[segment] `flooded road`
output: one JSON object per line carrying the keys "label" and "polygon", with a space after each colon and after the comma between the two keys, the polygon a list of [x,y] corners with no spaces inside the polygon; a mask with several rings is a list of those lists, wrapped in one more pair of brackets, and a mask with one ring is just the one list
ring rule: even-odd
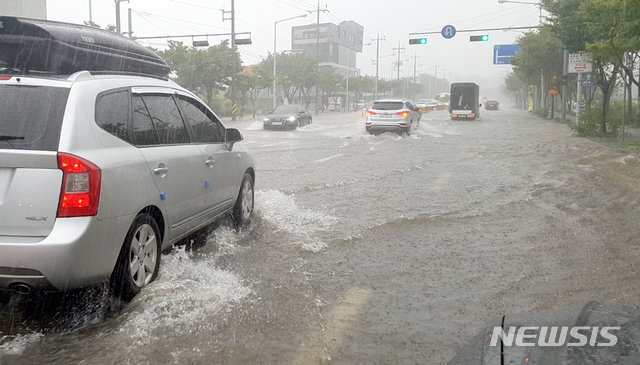
{"label": "flooded road", "polygon": [[566,126],[534,118],[521,110],[484,111],[481,122],[448,121],[446,111],[427,113],[410,136],[367,135],[360,113],[316,115],[312,124],[295,131],[264,131],[259,121],[234,122],[243,132],[256,161],[256,215],[250,228],[240,234],[224,226],[212,231],[205,246],[193,252],[179,247],[163,257],[159,277],[118,314],[104,320],[100,308],[106,305],[99,295],[84,294],[62,300],[59,308],[41,309],[55,314],[53,320],[10,324],[13,313],[3,313],[0,364],[195,364],[280,363],[305,364],[446,363],[489,321],[504,314],[578,309],[589,301],[620,304],[640,304],[640,228],[636,218],[639,214],[640,158],[574,135]]}

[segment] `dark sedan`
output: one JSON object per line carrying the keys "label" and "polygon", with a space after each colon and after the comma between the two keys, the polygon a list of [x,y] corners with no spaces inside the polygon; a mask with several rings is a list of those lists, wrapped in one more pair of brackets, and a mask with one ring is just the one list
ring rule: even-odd
{"label": "dark sedan", "polygon": [[282,105],[277,107],[268,115],[264,119],[263,126],[265,130],[274,129],[294,129],[298,127],[312,123],[312,118],[310,114],[306,112],[303,106],[299,105]]}
{"label": "dark sedan", "polygon": [[485,103],[485,110],[499,110],[499,103],[496,101],[490,100]]}

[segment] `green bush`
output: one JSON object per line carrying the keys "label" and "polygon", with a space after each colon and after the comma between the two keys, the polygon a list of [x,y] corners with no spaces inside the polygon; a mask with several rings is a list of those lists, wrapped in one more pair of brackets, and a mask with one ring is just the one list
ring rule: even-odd
{"label": "green bush", "polygon": [[606,132],[604,133],[600,132],[602,117],[602,111],[600,107],[587,107],[583,110],[581,112],[579,121],[570,121],[568,124],[571,129],[576,132],[578,136],[585,137],[615,136],[621,126],[624,112],[622,102],[617,101],[611,103],[605,120],[606,124]]}
{"label": "green bush", "polygon": [[548,118],[549,114],[549,111],[546,109],[535,109],[537,110],[533,110],[533,114],[539,117],[544,119]]}

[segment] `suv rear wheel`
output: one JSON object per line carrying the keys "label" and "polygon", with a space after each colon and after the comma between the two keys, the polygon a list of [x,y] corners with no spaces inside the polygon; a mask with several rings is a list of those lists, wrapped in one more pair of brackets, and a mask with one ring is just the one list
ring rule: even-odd
{"label": "suv rear wheel", "polygon": [[134,220],[127,234],[111,279],[111,284],[114,294],[127,301],[131,300],[145,286],[154,280],[158,274],[161,255],[161,246],[162,240],[159,228],[154,218],[150,215],[146,213],[140,213]]}

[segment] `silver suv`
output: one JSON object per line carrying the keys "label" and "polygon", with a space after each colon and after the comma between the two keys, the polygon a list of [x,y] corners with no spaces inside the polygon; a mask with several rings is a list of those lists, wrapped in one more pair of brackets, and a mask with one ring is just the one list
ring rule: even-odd
{"label": "silver suv", "polygon": [[367,110],[366,115],[367,116],[365,126],[368,133],[373,134],[377,132],[383,132],[391,130],[403,132],[409,134],[413,123],[419,123],[421,117],[421,113],[409,100],[378,100],[373,102],[373,105]]}
{"label": "silver suv", "polygon": [[242,135],[237,129],[226,128],[212,111],[193,94],[171,81],[157,77],[125,75],[120,73],[79,71],[69,75],[0,74],[0,288],[29,292],[33,289],[62,290],[84,287],[110,280],[119,295],[128,300],[157,277],[162,250],[228,214],[238,227],[248,224],[252,215],[255,173],[252,157],[241,143]]}

